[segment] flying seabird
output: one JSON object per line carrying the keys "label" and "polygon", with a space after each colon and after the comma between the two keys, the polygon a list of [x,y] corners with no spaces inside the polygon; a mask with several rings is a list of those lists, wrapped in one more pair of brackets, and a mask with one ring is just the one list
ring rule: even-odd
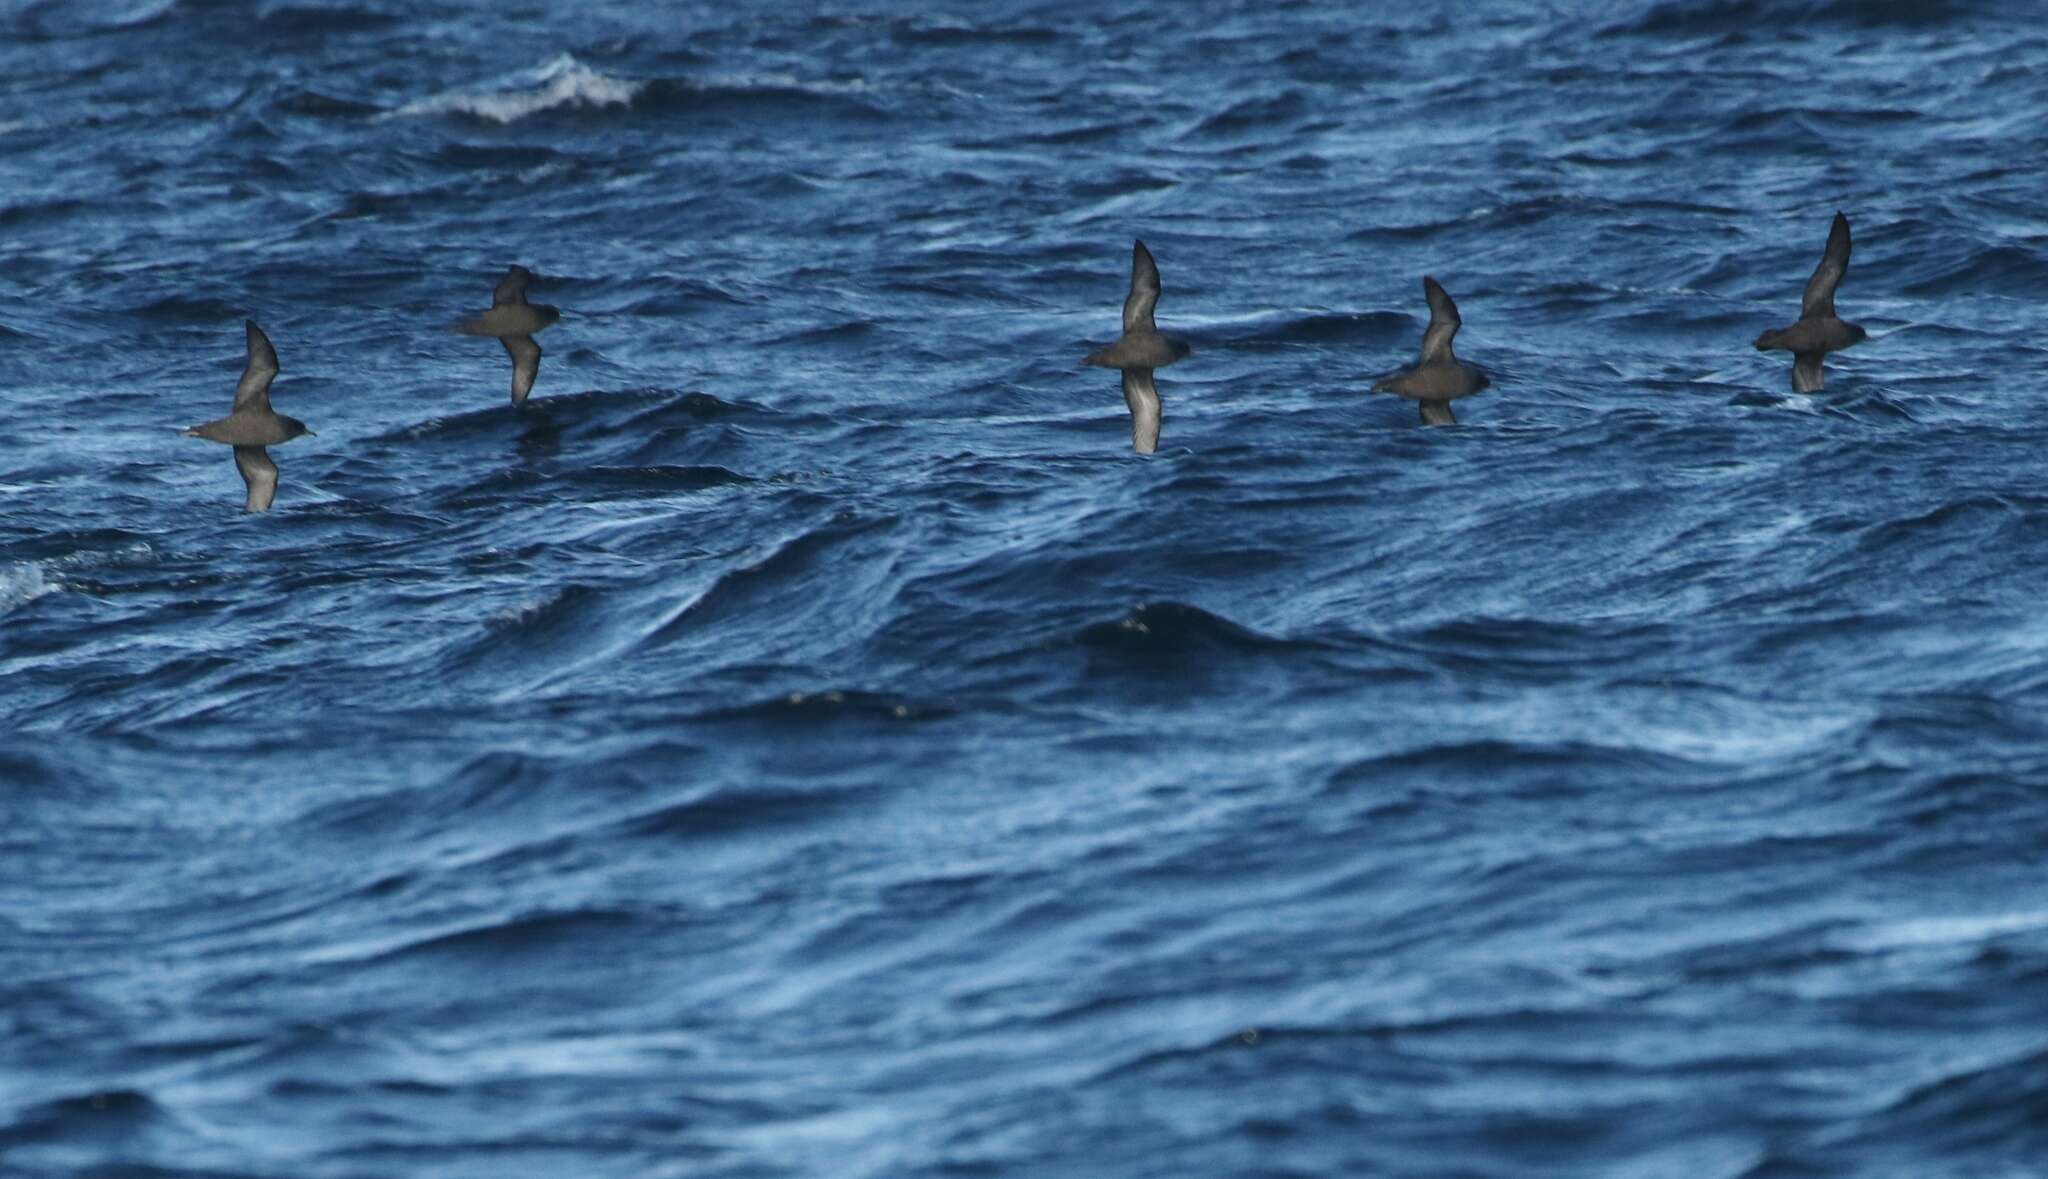
{"label": "flying seabird", "polygon": [[1422,340],[1419,363],[1376,382],[1372,388],[1374,392],[1389,392],[1418,401],[1421,421],[1431,425],[1448,425],[1456,423],[1449,402],[1487,388],[1491,382],[1481,370],[1456,358],[1451,344],[1463,321],[1452,299],[1434,277],[1424,277],[1423,288],[1432,315]]}
{"label": "flying seabird", "polygon": [[1758,351],[1785,350],[1794,353],[1793,390],[1800,393],[1818,392],[1824,388],[1824,358],[1827,353],[1847,348],[1865,339],[1867,334],[1862,326],[1841,320],[1835,312],[1834,293],[1845,273],[1852,252],[1849,220],[1839,210],[1834,218],[1823,257],[1804,289],[1800,318],[1789,327],[1763,332],[1753,344]]}
{"label": "flying seabird", "polygon": [[299,420],[273,412],[268,389],[280,370],[277,355],[269,340],[252,319],[246,325],[247,365],[237,386],[230,416],[182,431],[183,436],[197,437],[234,446],[235,463],[247,487],[246,512],[268,511],[276,494],[278,471],[264,447],[285,442],[300,435],[313,433]]}
{"label": "flying seabird", "polygon": [[556,322],[561,314],[554,306],[527,303],[525,292],[534,276],[526,267],[513,264],[494,288],[492,309],[478,317],[461,322],[456,329],[463,334],[499,337],[514,364],[510,399],[515,406],[523,404],[533,387],[543,352],[532,335]]}
{"label": "flying seabird", "polygon": [[1153,369],[1170,365],[1191,352],[1189,345],[1157,332],[1153,312],[1161,292],[1159,272],[1145,244],[1140,239],[1134,243],[1131,288],[1123,307],[1123,335],[1116,343],[1087,355],[1082,364],[1121,369],[1123,393],[1132,416],[1133,449],[1139,454],[1150,454],[1156,450],[1161,420],[1161,402],[1153,377]]}

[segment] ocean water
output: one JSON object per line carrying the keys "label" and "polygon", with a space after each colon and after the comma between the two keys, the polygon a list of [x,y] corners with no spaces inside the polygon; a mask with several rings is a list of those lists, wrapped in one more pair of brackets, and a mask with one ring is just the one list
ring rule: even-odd
{"label": "ocean water", "polygon": [[[1971,0],[1499,0],[1441,7],[1274,2],[616,4],[9,0],[0,21],[0,1172],[9,1178],[1343,1176],[2003,1179],[2048,1174],[2048,355],[2038,329],[2048,288],[2048,34],[2034,5]],[[248,517],[227,450],[175,432],[227,412],[251,315],[282,355],[274,403],[318,432],[280,447],[277,509]],[[1159,376],[1167,417],[1158,455],[1134,457],[1116,377],[1077,360],[1116,335],[1134,236],[1161,265],[1160,325],[1195,351]],[[1788,359],[1749,342],[1792,318],[1837,208],[1857,234],[1839,305],[1871,338],[1831,360],[1824,394],[1792,395]],[[1459,350],[1495,382],[1440,430],[1369,384],[1415,355],[1428,273],[1460,300]],[[513,410],[503,350],[451,331],[515,261],[560,308],[532,403]]]}

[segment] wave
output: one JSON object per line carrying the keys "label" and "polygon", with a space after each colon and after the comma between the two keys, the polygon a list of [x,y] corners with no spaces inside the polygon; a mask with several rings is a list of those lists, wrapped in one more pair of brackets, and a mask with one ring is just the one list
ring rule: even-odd
{"label": "wave", "polygon": [[469,88],[447,91],[411,101],[392,112],[393,116],[462,116],[506,125],[537,115],[553,112],[623,109],[656,112],[676,111],[693,112],[729,107],[749,113],[767,112],[784,105],[827,106],[858,115],[877,116],[882,112],[859,97],[869,89],[864,83],[807,81],[783,74],[738,74],[685,79],[629,79],[602,73],[565,52],[542,66],[522,73],[510,85],[484,90]]}
{"label": "wave", "polygon": [[767,722],[772,725],[790,725],[809,733],[816,724],[846,719],[873,719],[899,721],[935,719],[953,715],[953,709],[892,695],[853,690],[829,689],[815,692],[794,692],[781,697],[738,706],[715,708],[698,714],[696,719],[707,721]]}
{"label": "wave", "polygon": [[1242,349],[1267,350],[1296,345],[1349,344],[1391,345],[1406,339],[1418,329],[1416,317],[1392,311],[1341,312],[1337,311],[1272,313],[1239,324],[1221,324],[1203,333],[1212,344],[1227,344]]}
{"label": "wave", "polygon": [[1601,28],[1601,36],[1637,35],[1747,33],[1762,28],[1775,31],[1780,27],[1828,23],[1867,27],[1940,25],[1978,12],[1982,5],[1961,0],[1932,0],[1906,5],[1880,0],[1720,0],[1703,4],[1693,0],[1658,0],[1637,16]]}
{"label": "wave", "polygon": [[720,789],[621,820],[615,829],[627,837],[686,838],[714,837],[727,838],[779,828],[807,826],[872,800],[872,791],[867,788],[803,788],[759,786],[738,790]]}
{"label": "wave", "polygon": [[244,307],[220,299],[179,295],[169,295],[151,302],[139,308],[136,314],[145,320],[218,329],[223,322],[232,323],[248,314]]}
{"label": "wave", "polygon": [[[1418,779],[1431,782],[1484,781],[1506,764],[1546,787],[1566,791],[1602,770],[1651,777],[1681,773],[1697,764],[1691,759],[1649,748],[1596,744],[1582,739],[1527,742],[1492,739],[1437,741],[1347,763],[1328,773],[1324,787],[1332,795],[1367,789],[1383,793],[1389,784]],[[1404,796],[1403,803],[1413,803],[1413,796]]]}
{"label": "wave", "polygon": [[1291,640],[1267,636],[1216,614],[1191,605],[1170,601],[1141,604],[1117,620],[1088,624],[1073,637],[1079,646],[1152,658],[1178,660],[1193,657],[1203,651],[1232,650],[1241,652],[1290,650],[1311,645]]}
{"label": "wave", "polygon": [[517,410],[505,402],[494,384],[489,406],[430,418],[367,437],[364,442],[398,444],[432,440],[456,442],[501,437],[509,424],[530,435],[588,430],[599,435],[624,434],[641,437],[658,429],[762,412],[761,406],[743,400],[725,401],[702,392],[659,389],[596,390],[539,396]]}
{"label": "wave", "polygon": [[114,1089],[47,1101],[26,1110],[11,1124],[0,1127],[0,1145],[42,1141],[64,1141],[125,1136],[142,1132],[164,1115],[161,1106],[144,1093],[127,1089]]}
{"label": "wave", "polygon": [[[106,792],[102,784],[105,759],[97,749],[82,755],[76,746],[26,734],[9,742],[0,742],[0,783],[4,783],[10,798],[20,802],[36,798],[52,800],[97,800]],[[0,858],[19,853],[18,849],[35,841],[34,828],[9,836],[0,836]],[[14,933],[18,930],[11,920],[0,915],[0,932]],[[0,1005],[13,1001],[14,995],[0,989]],[[19,645],[9,647],[17,654],[25,653]]]}
{"label": "wave", "polygon": [[[153,561],[156,555],[154,548],[145,541],[123,539],[121,532],[99,533],[116,541],[115,547],[106,549],[83,549],[51,557],[21,561],[0,569],[0,615],[47,595],[74,588],[64,574],[100,568],[120,567]],[[90,583],[81,583],[81,588],[94,589]]]}
{"label": "wave", "polygon": [[721,625],[731,628],[724,636],[727,643],[782,634],[788,624],[782,608],[813,596],[815,578],[828,571],[849,585],[866,579],[854,570],[862,555],[848,552],[847,547],[885,532],[886,523],[847,514],[783,539],[756,560],[726,570],[688,605],[648,634],[644,646],[650,649],[716,632]]}
{"label": "wave", "polygon": [[445,92],[409,102],[393,113],[399,116],[467,115],[505,125],[541,112],[563,109],[574,110],[618,106],[630,107],[635,97],[644,89],[646,83],[612,77],[584,65],[571,54],[564,53],[537,69],[527,72],[512,87],[488,92],[460,91]]}
{"label": "wave", "polygon": [[1637,196],[1624,201],[1577,193],[1561,193],[1475,206],[1453,216],[1404,224],[1370,225],[1349,234],[1347,240],[1396,244],[1424,240],[1446,233],[1461,232],[1502,234],[1515,230],[1527,230],[1554,220],[1576,220],[1606,229],[1625,229],[1661,223],[1669,215],[1705,218],[1720,222],[1736,212],[1731,207],[1706,201],[1667,197]]}
{"label": "wave", "polygon": [[1299,91],[1289,90],[1273,95],[1242,99],[1223,110],[1205,118],[1194,128],[1193,134],[1199,136],[1231,136],[1251,132],[1268,132],[1292,123],[1309,113],[1310,105]]}
{"label": "wave", "polygon": [[876,332],[878,325],[873,319],[857,318],[832,325],[800,329],[771,339],[769,343],[775,346],[809,345],[830,346],[841,345],[852,346],[859,345]]}
{"label": "wave", "polygon": [[181,0],[140,0],[127,3],[75,4],[54,0],[26,5],[26,10],[8,21],[8,36],[26,41],[55,40],[91,37],[112,32],[140,30],[167,20],[180,5]]}
{"label": "wave", "polygon": [[291,87],[279,93],[273,102],[274,108],[284,113],[316,117],[357,118],[381,114],[383,109],[374,104],[341,97],[307,87]]}
{"label": "wave", "polygon": [[426,956],[438,959],[473,959],[479,968],[498,970],[510,959],[583,953],[625,936],[643,936],[644,915],[620,908],[593,907],[564,910],[531,912],[441,931],[375,953],[368,961],[382,962]]}
{"label": "wave", "polygon": [[[958,145],[965,149],[981,151],[1012,148],[1024,145],[1066,146],[1111,140],[1127,131],[1121,122],[1090,119],[1050,128],[1034,126],[1015,128],[1005,127],[999,134],[962,138]],[[967,182],[981,184],[988,183],[974,176]],[[1107,189],[1113,186],[1105,184],[1099,187]]]}
{"label": "wave", "polygon": [[549,677],[603,658],[640,630],[629,593],[601,584],[550,586],[530,600],[500,608],[483,619],[477,631],[445,652],[441,666],[442,675],[462,674],[500,693],[530,692]]}
{"label": "wave", "polygon": [[287,4],[263,11],[258,19],[266,29],[284,33],[321,37],[386,29],[401,23],[402,18],[397,14],[374,9],[344,6],[338,7]]}
{"label": "wave", "polygon": [[2025,520],[2029,510],[2003,495],[1980,493],[1944,502],[1918,513],[1870,524],[1843,559],[1865,559],[1895,564],[1902,560],[1923,562],[1936,567],[1946,561],[1963,561],[1973,551],[1995,551],[2008,528]]}
{"label": "wave", "polygon": [[635,466],[589,466],[565,476],[567,482],[580,486],[602,489],[631,498],[636,495],[657,496],[683,491],[694,491],[755,482],[752,478],[716,465],[699,466],[668,464],[650,464]]}
{"label": "wave", "polygon": [[650,83],[645,98],[649,109],[698,113],[710,110],[728,109],[749,114],[771,114],[784,106],[836,112],[863,118],[879,118],[884,112],[865,98],[873,89],[864,82],[804,80],[787,74],[759,73],[658,81]]}
{"label": "wave", "polygon": [[1041,45],[1059,41],[1061,34],[1056,28],[1036,25],[990,28],[980,28],[959,24],[905,22],[897,25],[892,31],[893,39],[903,44],[927,46],[951,46],[977,44],[996,45]]}
{"label": "wave", "polygon": [[31,561],[17,564],[0,570],[0,614],[4,614],[14,608],[63,588],[61,582],[50,575],[42,563]]}
{"label": "wave", "polygon": [[1793,105],[1743,111],[1727,117],[1722,128],[1731,135],[1760,131],[1781,132],[1794,129],[1850,130],[1862,126],[1890,127],[1926,117],[1921,111],[1898,108],[1843,109],[1830,107]]}
{"label": "wave", "polygon": [[1901,288],[1905,294],[1917,296],[1970,295],[1987,291],[2018,296],[2037,296],[2048,287],[2048,260],[2038,251],[2017,245],[2001,245],[1976,250],[1963,257],[1935,255],[1925,267],[1926,272],[1907,280]]}
{"label": "wave", "polygon": [[1495,232],[1529,228],[1562,213],[1611,213],[1617,206],[1612,202],[1575,195],[1550,195],[1473,208],[1459,215],[1435,221],[1399,225],[1369,226],[1351,233],[1346,240],[1364,242],[1380,241],[1395,242],[1423,239],[1452,230],[1491,230]]}
{"label": "wave", "polygon": [[524,493],[573,487],[601,492],[608,501],[662,496],[753,483],[758,480],[721,466],[656,463],[629,463],[618,465],[595,464],[559,472],[548,472],[524,467],[490,471],[449,492],[442,506],[455,510],[497,506]]}
{"label": "wave", "polygon": [[1619,663],[1645,652],[1663,649],[1672,639],[1667,629],[1656,625],[1594,625],[1530,618],[1468,616],[1408,633],[1398,641],[1450,669],[1500,676],[1546,679],[1559,668],[1590,668]]}
{"label": "wave", "polygon": [[1863,1145],[1887,1143],[1947,1160],[1967,1156],[1983,1164],[1985,1147],[1993,1144],[2012,1161],[2013,1170],[1986,1166],[1981,1174],[2032,1172],[2048,1143],[2048,1053],[2035,1047],[2010,1058],[1962,1066],[1911,1087],[1889,1105],[1859,1120],[1853,1141]]}
{"label": "wave", "polygon": [[[25,202],[0,208],[0,227],[20,228],[71,219],[94,212],[99,206],[83,200],[60,198],[50,200]],[[0,126],[0,131],[7,130],[5,126]]]}

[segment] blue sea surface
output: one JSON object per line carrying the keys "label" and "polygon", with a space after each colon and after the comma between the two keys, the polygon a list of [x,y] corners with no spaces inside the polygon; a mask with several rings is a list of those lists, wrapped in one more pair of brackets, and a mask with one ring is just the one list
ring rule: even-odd
{"label": "blue sea surface", "polygon": [[[2033,1179],[2048,1172],[2048,130],[2048,23],[2018,0],[1497,0],[1455,5],[1295,2],[574,4],[471,0],[0,2],[0,1175],[12,1179],[1316,1177]],[[1077,362],[1115,338],[1136,237],[1163,271],[1159,324],[1194,353],[1159,375],[1166,424],[1158,455],[1135,457],[1116,375]],[[176,433],[229,411],[251,316],[282,356],[273,404],[318,432],[279,447],[276,510],[250,516],[227,448]],[[1808,397],[1753,337],[1790,322],[1838,208],[1856,230],[1839,309],[1870,332]],[[1459,354],[1493,376],[1446,429],[1369,386],[1416,355],[1429,273],[1460,301]],[[523,410],[498,342],[455,334],[513,262],[563,314]]]}

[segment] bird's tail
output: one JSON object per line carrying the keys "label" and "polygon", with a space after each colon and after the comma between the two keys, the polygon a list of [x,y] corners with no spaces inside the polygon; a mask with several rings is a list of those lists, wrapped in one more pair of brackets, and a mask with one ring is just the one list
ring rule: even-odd
{"label": "bird's tail", "polygon": [[1792,375],[1793,391],[1800,393],[1811,393],[1823,391],[1825,386],[1824,360],[1825,352],[1801,352],[1794,354],[1795,362]]}

